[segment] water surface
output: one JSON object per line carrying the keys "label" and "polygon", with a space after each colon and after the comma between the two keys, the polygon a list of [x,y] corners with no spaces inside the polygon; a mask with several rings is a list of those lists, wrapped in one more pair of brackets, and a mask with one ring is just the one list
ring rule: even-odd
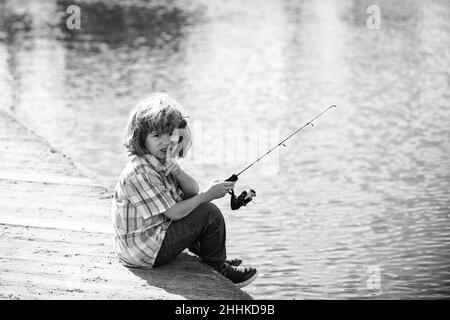
{"label": "water surface", "polygon": [[39,133],[112,186],[127,160],[120,139],[130,109],[152,91],[169,91],[184,104],[196,129],[191,161],[182,164],[205,187],[212,178],[226,178],[256,158],[254,151],[264,152],[264,146],[250,137],[266,137],[267,148],[278,138],[287,136],[332,103],[338,106],[290,141],[271,158],[251,168],[240,177],[237,191],[250,186],[257,190],[256,202],[236,212],[229,210],[227,198],[216,201],[227,221],[228,255],[242,257],[247,263],[258,267],[260,276],[246,291],[256,298],[303,299],[373,298],[396,299],[450,297],[450,291],[450,111],[449,83],[450,67],[450,4],[446,1],[378,1],[381,11],[381,29],[369,29],[366,25],[368,1],[237,1],[179,1],[169,6],[157,3],[112,5],[107,2],[81,2],[81,30],[66,30],[65,9],[74,1],[4,1],[0,2],[0,106],[10,110]]}

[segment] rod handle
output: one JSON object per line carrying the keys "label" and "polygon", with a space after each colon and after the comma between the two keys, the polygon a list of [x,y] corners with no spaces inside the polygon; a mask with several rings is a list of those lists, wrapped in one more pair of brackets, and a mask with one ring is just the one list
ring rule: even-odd
{"label": "rod handle", "polygon": [[224,181],[229,181],[233,182],[238,180],[238,176],[235,174],[234,174],[227,179]]}

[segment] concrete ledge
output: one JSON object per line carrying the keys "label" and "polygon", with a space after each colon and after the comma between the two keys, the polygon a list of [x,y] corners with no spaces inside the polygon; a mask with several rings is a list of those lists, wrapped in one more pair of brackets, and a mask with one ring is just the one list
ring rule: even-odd
{"label": "concrete ledge", "polygon": [[170,264],[150,270],[126,268],[118,260],[114,252],[112,240],[111,203],[110,192],[89,177],[68,157],[50,146],[46,141],[27,128],[6,111],[0,109],[0,209],[0,299],[252,299],[249,295],[237,288],[228,280],[209,267],[201,263],[197,257],[183,253]]}

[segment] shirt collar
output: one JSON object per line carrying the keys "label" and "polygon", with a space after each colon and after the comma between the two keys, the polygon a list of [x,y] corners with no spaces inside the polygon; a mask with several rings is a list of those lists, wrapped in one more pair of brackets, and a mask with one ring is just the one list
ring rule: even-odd
{"label": "shirt collar", "polygon": [[145,154],[144,157],[150,165],[154,167],[157,172],[160,172],[166,170],[166,166],[163,164],[161,164],[157,158],[151,154]]}

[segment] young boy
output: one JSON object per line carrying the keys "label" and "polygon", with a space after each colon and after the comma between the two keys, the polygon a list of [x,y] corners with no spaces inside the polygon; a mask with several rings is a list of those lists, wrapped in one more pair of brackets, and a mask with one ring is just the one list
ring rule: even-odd
{"label": "young boy", "polygon": [[[186,147],[179,153],[171,139],[172,133],[188,129],[186,118],[182,114],[180,104],[163,93],[156,93],[144,100],[131,112],[126,130],[125,145],[130,156],[130,160],[121,175],[115,189],[113,202],[115,235],[114,240],[116,252],[124,264],[129,266],[147,268],[157,267],[168,262],[187,248],[239,287],[246,286],[257,277],[257,269],[250,267],[240,267],[241,259],[226,260],[226,233],[225,222],[220,210],[210,201],[224,197],[234,186],[235,182],[213,181],[207,190],[199,193],[199,187],[194,178],[181,168],[172,156],[175,150],[177,154],[185,156]],[[189,143],[185,135],[183,145],[187,147]]]}

